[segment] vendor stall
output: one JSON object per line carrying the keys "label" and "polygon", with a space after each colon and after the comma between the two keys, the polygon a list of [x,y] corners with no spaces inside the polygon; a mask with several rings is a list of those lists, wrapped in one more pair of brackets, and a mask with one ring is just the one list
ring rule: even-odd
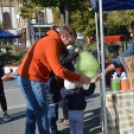
{"label": "vendor stall", "polygon": [[[105,50],[106,48],[108,51],[107,56],[111,57],[111,60],[105,61],[105,68],[111,64],[113,59],[119,56],[120,52],[124,52],[123,51],[127,49],[127,37],[124,35],[118,35],[114,36],[105,36],[104,38],[104,42],[106,46]],[[107,72],[106,79],[106,86],[110,86],[111,85],[110,80],[111,82],[112,74],[115,72],[117,72],[119,77],[120,75],[121,77],[121,73],[125,70],[124,69],[123,67],[118,67],[120,68],[117,68],[112,71],[108,73]],[[121,51],[120,50],[121,48]]]}
{"label": "vendor stall", "polygon": [[[98,25],[97,14],[99,11],[100,17],[100,25],[101,45],[101,57],[102,77],[102,115],[103,119],[102,126],[103,134],[134,134],[134,121],[133,104],[134,100],[133,97],[134,95],[133,94],[134,92],[129,90],[122,92],[118,91],[114,92],[113,93],[110,89],[109,93],[106,88],[105,75],[105,65],[104,46],[104,42],[103,23],[103,11],[112,11],[121,10],[134,9],[134,0],[94,0],[94,4],[96,21],[96,31],[97,41],[98,55],[98,59],[100,62],[99,50],[100,52],[99,48]],[[125,98],[132,98],[130,99],[123,99]],[[125,102],[126,102],[127,105],[124,106]],[[122,101],[122,100],[126,100],[126,101]],[[128,104],[132,104],[131,106]]]}

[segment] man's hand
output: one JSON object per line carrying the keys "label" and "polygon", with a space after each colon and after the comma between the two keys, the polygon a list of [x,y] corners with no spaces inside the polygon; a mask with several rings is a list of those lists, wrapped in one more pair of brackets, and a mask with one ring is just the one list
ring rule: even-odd
{"label": "man's hand", "polygon": [[[101,79],[102,79],[102,73],[100,73],[97,77]],[[105,70],[105,76],[106,76],[108,72]]]}
{"label": "man's hand", "polygon": [[89,77],[81,75],[81,77],[80,81],[85,84],[89,84],[91,80]]}
{"label": "man's hand", "polygon": [[[114,65],[112,64],[110,64],[105,70],[105,75],[106,77],[107,73],[115,69]],[[102,78],[102,73],[100,73],[98,77],[100,77],[101,80]]]}

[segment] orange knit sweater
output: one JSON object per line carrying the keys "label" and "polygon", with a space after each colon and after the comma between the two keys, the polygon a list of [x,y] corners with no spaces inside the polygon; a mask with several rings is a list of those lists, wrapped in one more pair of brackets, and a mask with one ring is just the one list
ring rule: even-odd
{"label": "orange knit sweater", "polygon": [[59,36],[55,31],[51,30],[46,33],[47,36],[41,39],[37,42],[33,44],[27,53],[24,59],[20,65],[18,69],[18,74],[23,77],[26,78],[33,80],[42,80],[45,82],[47,82],[49,78],[51,71],[53,71],[56,76],[61,79],[67,79],[73,81],[79,81],[81,76],[75,73],[71,72],[64,68],[62,66],[60,62],[60,58],[59,58],[61,50],[62,50],[62,42]]}

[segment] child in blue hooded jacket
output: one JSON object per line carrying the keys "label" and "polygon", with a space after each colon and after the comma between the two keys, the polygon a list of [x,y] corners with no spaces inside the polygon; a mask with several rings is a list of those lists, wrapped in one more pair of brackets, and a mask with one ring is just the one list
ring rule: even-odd
{"label": "child in blue hooded jacket", "polygon": [[92,81],[88,89],[88,90],[83,89],[83,87],[80,87],[78,82],[73,82],[66,80],[64,80],[64,86],[61,90],[61,96],[67,100],[68,100],[68,103],[69,117],[70,130],[71,130],[70,134],[83,134],[83,118],[84,110],[86,107],[87,102],[86,102],[84,97],[87,96],[89,96],[93,94],[95,90],[95,84],[99,78],[97,78],[93,80]]}

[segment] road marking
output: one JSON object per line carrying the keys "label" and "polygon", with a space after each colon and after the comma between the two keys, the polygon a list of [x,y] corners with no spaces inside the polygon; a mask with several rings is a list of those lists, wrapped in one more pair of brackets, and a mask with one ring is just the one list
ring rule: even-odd
{"label": "road marking", "polygon": [[6,90],[13,89],[14,87],[15,86],[11,86],[5,89]]}
{"label": "road marking", "polygon": [[20,90],[19,88],[14,88],[16,89],[9,89],[11,90],[7,89],[9,90],[6,89],[3,91],[7,92]]}
{"label": "road marking", "polygon": [[[9,105],[8,110],[20,108],[25,108],[26,107],[26,103],[22,103],[24,104],[21,104],[13,106],[10,106]],[[0,111],[2,111],[1,108]]]}

